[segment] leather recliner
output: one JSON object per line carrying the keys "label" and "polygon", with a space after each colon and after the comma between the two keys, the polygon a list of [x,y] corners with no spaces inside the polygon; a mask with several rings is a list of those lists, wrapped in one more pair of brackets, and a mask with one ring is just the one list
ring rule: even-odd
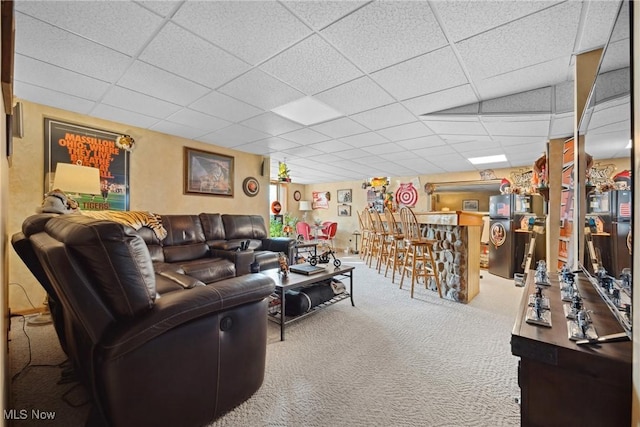
{"label": "leather recliner", "polygon": [[114,222],[94,219],[79,215],[64,215],[35,222],[33,227],[23,227],[23,232],[63,308],[63,321],[67,344],[67,353],[92,396],[95,405],[88,425],[130,426],[152,426],[165,425],[198,426],[208,423],[249,398],[261,386],[264,376],[266,346],[267,298],[274,290],[273,280],[266,275],[254,274],[220,280],[208,285],[194,278],[175,271],[155,272],[149,249],[139,234],[129,227]]}

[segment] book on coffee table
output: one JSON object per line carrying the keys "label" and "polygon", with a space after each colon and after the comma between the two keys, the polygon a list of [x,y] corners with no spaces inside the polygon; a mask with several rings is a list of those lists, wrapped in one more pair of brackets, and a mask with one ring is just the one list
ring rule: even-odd
{"label": "book on coffee table", "polygon": [[300,265],[296,265],[290,266],[290,271],[292,272],[301,274],[310,275],[323,272],[326,271],[324,267],[315,266],[304,264],[298,264]]}

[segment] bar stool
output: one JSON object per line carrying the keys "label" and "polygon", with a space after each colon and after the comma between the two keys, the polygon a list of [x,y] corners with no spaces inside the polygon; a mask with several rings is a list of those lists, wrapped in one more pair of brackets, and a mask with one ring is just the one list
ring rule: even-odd
{"label": "bar stool", "polygon": [[392,283],[395,283],[395,277],[396,271],[400,271],[403,266],[403,259],[404,244],[403,246],[404,237],[400,225],[395,219],[393,213],[387,208],[384,210],[387,227],[387,253],[388,253],[385,266],[385,271],[384,276],[386,277],[390,266],[392,270]]}
{"label": "bar stool", "polygon": [[366,223],[365,209],[362,213],[356,210],[358,217],[359,225],[361,233],[362,239],[361,245],[361,249],[359,254],[360,258],[364,260],[366,257],[368,252],[370,240],[370,229]]}
{"label": "bar stool", "polygon": [[372,265],[373,259],[377,259],[379,255],[378,250],[379,248],[378,243],[379,234],[376,227],[371,210],[367,209],[364,212],[365,223],[369,225],[369,242],[365,262],[370,268]]}
{"label": "bar stool", "polygon": [[425,282],[425,288],[427,288],[427,278],[432,276],[435,282],[439,297],[442,298],[442,294],[437,269],[437,265],[434,258],[432,249],[433,245],[437,241],[424,238],[420,232],[420,228],[414,213],[409,207],[403,207],[400,211],[401,222],[404,235],[405,252],[400,285],[401,290],[404,278],[408,271],[411,275],[411,287],[410,296],[413,298],[415,283],[418,277],[423,277]]}
{"label": "bar stool", "polygon": [[377,256],[376,263],[376,268],[379,274],[381,271],[382,264],[387,262],[388,252],[387,242],[388,236],[388,232],[379,212],[375,209],[371,211],[371,216],[373,220],[375,239],[375,243],[374,252]]}

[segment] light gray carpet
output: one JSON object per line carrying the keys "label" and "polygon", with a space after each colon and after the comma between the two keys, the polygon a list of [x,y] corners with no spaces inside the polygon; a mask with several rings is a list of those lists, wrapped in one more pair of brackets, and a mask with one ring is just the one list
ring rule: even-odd
{"label": "light gray carpet", "polygon": [[[346,299],[312,316],[287,326],[286,341],[280,342],[277,326],[271,323],[264,385],[251,399],[210,426],[519,426],[519,408],[513,399],[520,394],[517,382],[517,358],[510,354],[509,339],[523,288],[514,287],[513,281],[499,278],[484,272],[479,295],[468,305],[439,299],[436,293],[418,286],[413,301],[409,297],[408,285],[402,290],[353,257],[342,260],[357,266],[354,275],[354,308]],[[55,386],[60,371],[55,368],[31,368],[14,383],[15,408],[32,407],[58,411],[56,422],[37,425],[81,426],[88,408],[73,409],[60,400],[61,393],[71,386]],[[56,342],[52,327],[27,328],[27,332],[45,337],[32,339],[35,363],[60,363],[63,358],[59,349],[41,352],[37,348],[46,342]],[[20,325],[13,325],[11,352],[14,370],[24,364],[24,345]],[[82,394],[71,393],[78,401]]]}

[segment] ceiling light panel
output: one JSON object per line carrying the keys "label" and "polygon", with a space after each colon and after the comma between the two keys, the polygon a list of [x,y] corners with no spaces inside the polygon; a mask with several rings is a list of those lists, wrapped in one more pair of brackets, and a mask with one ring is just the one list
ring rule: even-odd
{"label": "ceiling light panel", "polygon": [[503,154],[499,155],[494,155],[468,158],[468,161],[475,165],[482,164],[495,163],[502,162],[506,162],[507,160],[506,156]]}
{"label": "ceiling light panel", "polygon": [[272,109],[272,112],[306,126],[334,119],[343,115],[342,113],[323,103],[311,97],[304,97]]}

